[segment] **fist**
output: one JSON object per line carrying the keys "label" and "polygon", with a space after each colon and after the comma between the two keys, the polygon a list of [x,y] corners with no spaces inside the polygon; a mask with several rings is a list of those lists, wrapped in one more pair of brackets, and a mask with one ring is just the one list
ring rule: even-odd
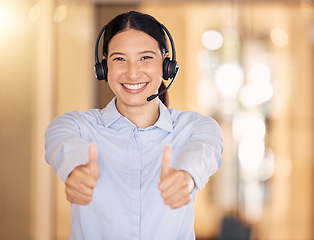
{"label": "fist", "polygon": [[98,155],[97,148],[95,144],[91,143],[89,147],[89,152],[88,156],[90,161],[85,165],[81,165],[75,168],[70,174],[65,182],[66,190],[66,195],[69,202],[82,205],[87,205],[92,199],[93,191],[97,183],[100,174],[99,170],[98,161]]}
{"label": "fist", "polygon": [[191,175],[187,172],[183,170],[177,170],[171,167],[172,150],[170,145],[167,145],[164,150],[162,161],[161,171],[160,176],[160,182],[158,186],[165,204],[170,206],[170,208],[175,209],[179,208],[187,204],[191,201],[191,197],[190,193],[191,193],[195,186],[194,180]]}

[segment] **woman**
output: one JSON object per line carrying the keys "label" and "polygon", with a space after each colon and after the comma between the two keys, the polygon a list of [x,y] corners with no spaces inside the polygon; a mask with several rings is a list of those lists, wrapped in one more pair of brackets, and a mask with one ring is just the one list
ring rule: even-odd
{"label": "woman", "polygon": [[67,199],[72,203],[71,218],[71,232],[70,239],[145,239],[149,240],[172,239],[195,239],[194,226],[194,209],[193,204],[196,190],[203,188],[210,176],[221,166],[222,136],[220,127],[213,119],[194,112],[179,111],[167,108],[160,99],[167,100],[166,96],[147,101],[148,97],[155,94],[162,88],[162,62],[168,55],[166,36],[159,22],[151,16],[133,11],[118,16],[109,23],[104,34],[104,42],[103,53],[108,69],[107,79],[110,87],[116,96],[103,110],[93,109],[85,113],[76,111],[59,116],[50,124],[45,135],[46,141],[46,160],[65,184]]}

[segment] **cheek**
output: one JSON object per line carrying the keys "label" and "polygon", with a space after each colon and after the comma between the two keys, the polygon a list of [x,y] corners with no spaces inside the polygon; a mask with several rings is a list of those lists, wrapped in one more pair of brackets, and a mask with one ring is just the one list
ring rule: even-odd
{"label": "cheek", "polygon": [[108,64],[108,79],[112,79],[116,77],[119,72],[119,69],[113,65]]}
{"label": "cheek", "polygon": [[152,81],[152,86],[153,84],[154,88],[157,88],[158,89],[161,84],[162,80],[163,80],[162,77],[162,71],[161,67],[159,68],[155,68],[157,67],[149,69],[147,67],[146,72],[146,74],[150,76],[149,77]]}
{"label": "cheek", "polygon": [[162,73],[163,75],[162,70],[163,72],[162,67],[162,63],[157,63],[159,64],[152,64],[152,66],[146,68],[147,73],[149,70],[150,74],[150,75],[155,76],[153,77],[161,80],[162,80]]}

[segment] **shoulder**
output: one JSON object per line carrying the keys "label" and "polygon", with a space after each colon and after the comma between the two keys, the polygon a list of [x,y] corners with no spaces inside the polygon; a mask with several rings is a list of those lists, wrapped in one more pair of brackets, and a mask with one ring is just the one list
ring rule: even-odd
{"label": "shoulder", "polygon": [[197,121],[203,122],[201,121],[217,123],[214,119],[209,116],[206,116],[200,113],[192,111],[183,111],[175,109],[170,108],[168,109],[169,111],[171,116],[174,121],[186,121],[199,122]]}
{"label": "shoulder", "polygon": [[90,109],[90,110],[86,112],[78,111],[73,111],[67,112],[63,114],[56,117],[53,121],[54,122],[61,122],[59,121],[65,122],[82,123],[86,122],[98,124],[101,124],[102,120],[101,110],[99,109]]}
{"label": "shoulder", "polygon": [[182,111],[175,109],[173,109],[169,108],[170,115],[172,116],[173,124],[175,125],[188,126],[192,127],[193,130],[197,129],[201,131],[207,131],[214,132],[219,135],[221,135],[221,128],[217,121],[211,117],[210,116],[206,116],[200,113],[192,111]]}

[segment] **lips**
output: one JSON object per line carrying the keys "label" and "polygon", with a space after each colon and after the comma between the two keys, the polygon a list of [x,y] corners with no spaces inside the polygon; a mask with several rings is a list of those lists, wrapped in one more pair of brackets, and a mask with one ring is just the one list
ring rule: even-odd
{"label": "lips", "polygon": [[123,83],[121,84],[124,88],[125,89],[129,92],[137,93],[143,91],[147,85],[149,83],[145,82],[147,83],[135,83],[137,84]]}

